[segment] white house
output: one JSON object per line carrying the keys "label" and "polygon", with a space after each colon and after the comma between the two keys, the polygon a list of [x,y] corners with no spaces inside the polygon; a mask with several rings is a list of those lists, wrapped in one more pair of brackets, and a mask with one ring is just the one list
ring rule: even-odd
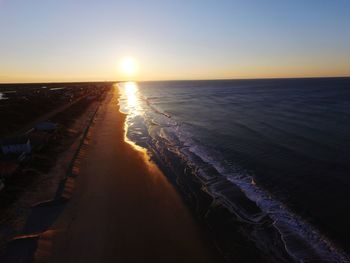
{"label": "white house", "polygon": [[32,149],[31,144],[29,139],[24,137],[14,137],[16,138],[11,138],[3,140],[1,143],[1,149],[4,155],[5,154],[14,154],[27,153],[31,153]]}

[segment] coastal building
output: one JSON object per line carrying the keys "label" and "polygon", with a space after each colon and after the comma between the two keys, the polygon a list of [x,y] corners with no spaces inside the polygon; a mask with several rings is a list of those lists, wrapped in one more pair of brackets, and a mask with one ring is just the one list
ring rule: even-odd
{"label": "coastal building", "polygon": [[19,165],[17,163],[13,162],[0,162],[0,178],[4,178],[9,177],[17,171]]}
{"label": "coastal building", "polygon": [[3,154],[16,154],[27,153],[25,154],[31,153],[32,149],[30,140],[28,139],[30,138],[22,137],[13,137],[15,138],[10,138],[6,139],[1,142],[1,150]]}
{"label": "coastal building", "polygon": [[52,131],[50,130],[46,131],[46,129],[42,130],[38,130],[36,129],[27,134],[30,140],[32,148],[35,149],[39,149],[48,143],[50,138],[52,135]]}
{"label": "coastal building", "polygon": [[0,153],[0,179],[9,177],[15,173],[19,167],[19,164],[26,158],[26,154],[24,153],[19,153],[21,154],[15,153],[10,153],[6,154]]}
{"label": "coastal building", "polygon": [[46,121],[45,122],[41,122],[36,124],[34,128],[35,128],[35,130],[39,131],[43,131],[50,132],[55,131],[57,128],[57,124],[52,122]]}
{"label": "coastal building", "polygon": [[3,182],[2,181],[1,179],[0,182],[0,193],[2,191],[5,186]]}
{"label": "coastal building", "polygon": [[94,95],[91,95],[87,96],[88,101],[89,100],[93,100],[96,99],[96,96]]}

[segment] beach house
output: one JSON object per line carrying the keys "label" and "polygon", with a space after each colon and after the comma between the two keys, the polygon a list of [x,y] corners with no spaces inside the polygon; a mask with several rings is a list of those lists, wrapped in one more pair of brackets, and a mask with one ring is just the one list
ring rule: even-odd
{"label": "beach house", "polygon": [[40,131],[51,132],[56,130],[57,126],[57,124],[52,122],[46,121],[44,122],[42,122],[38,123],[34,126],[35,130]]}
{"label": "beach house", "polygon": [[5,140],[1,141],[1,150],[3,154],[12,154],[31,153],[32,149],[30,140],[26,137],[16,137],[12,138],[4,139]]}

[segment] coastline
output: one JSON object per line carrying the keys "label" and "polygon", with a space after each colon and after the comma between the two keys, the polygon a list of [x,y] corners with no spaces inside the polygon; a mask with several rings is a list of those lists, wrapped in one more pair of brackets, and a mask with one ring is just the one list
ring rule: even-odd
{"label": "coastline", "polygon": [[[139,151],[126,142],[124,136],[124,127],[125,115],[119,112],[117,91],[111,91],[101,106],[85,139],[83,148],[78,152],[77,164],[72,168],[74,172],[66,184],[69,196],[64,204],[57,207],[55,203],[51,209],[42,203],[39,209],[44,209],[44,217],[51,217],[53,208],[56,217],[53,223],[45,229],[40,225],[41,231],[34,237],[37,243],[33,262],[104,262],[113,259],[125,262],[147,261],[158,262],[216,262],[216,254],[203,239],[202,233],[195,223],[190,213],[176,191],[156,165],[149,160],[145,152]],[[67,189],[62,192],[62,196],[66,195]],[[43,217],[40,222],[46,222]]]}
{"label": "coastline", "polygon": [[[281,238],[282,234],[275,231],[273,220],[265,216],[256,222],[250,220],[251,216],[262,213],[255,204],[247,199],[239,188],[216,174],[215,169],[206,171],[217,179],[209,181],[205,176],[197,173],[196,169],[164,147],[162,152],[139,145],[127,137],[127,114],[121,112],[118,89],[114,89],[98,104],[98,109],[90,120],[80,140],[80,145],[71,160],[66,177],[58,188],[55,199],[38,203],[33,208],[34,212],[27,222],[24,233],[14,238],[13,253],[25,254],[29,249],[36,262],[88,261],[92,262],[117,258],[127,262],[150,260],[154,262],[190,262],[237,262],[294,262],[289,251],[285,251]],[[224,197],[214,196],[208,188],[213,181],[219,189],[225,190],[230,183],[230,194],[233,203],[227,204]],[[92,244],[97,247],[85,255],[80,255]],[[140,255],[132,255],[131,248],[136,248]],[[166,156],[165,160],[159,156]]]}

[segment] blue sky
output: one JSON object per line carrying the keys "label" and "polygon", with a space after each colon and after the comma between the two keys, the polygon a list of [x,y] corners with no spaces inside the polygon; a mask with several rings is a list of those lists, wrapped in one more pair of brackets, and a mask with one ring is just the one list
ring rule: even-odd
{"label": "blue sky", "polygon": [[289,1],[273,0],[258,0],[204,1],[196,0],[159,1],[65,0],[0,0],[0,82],[36,81],[107,80],[121,79],[125,78],[118,65],[124,56],[133,57],[140,67],[134,79],[190,79],[321,76],[335,76],[350,75],[350,1],[340,0]]}

